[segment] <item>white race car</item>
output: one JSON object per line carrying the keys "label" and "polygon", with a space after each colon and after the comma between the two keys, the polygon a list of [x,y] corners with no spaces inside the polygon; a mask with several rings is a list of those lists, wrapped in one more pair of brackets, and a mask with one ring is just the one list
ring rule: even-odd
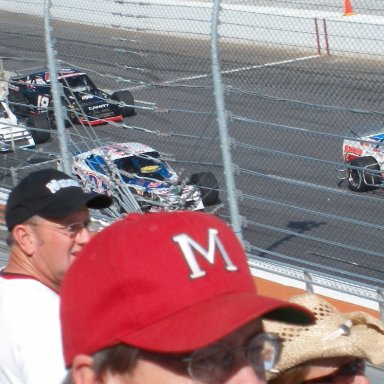
{"label": "white race car", "polygon": [[188,179],[184,180],[173,170],[168,161],[156,150],[144,144],[133,142],[115,143],[103,146],[75,155],[72,164],[72,172],[81,182],[86,189],[113,196],[123,212],[127,211],[124,207],[124,189],[129,191],[143,212],[155,212],[167,210],[202,210],[206,207],[216,205],[220,203],[217,178],[210,172],[193,173]]}
{"label": "white race car", "polygon": [[347,180],[348,186],[351,190],[361,192],[371,190],[380,187],[384,187],[384,131],[360,137],[356,139],[345,139],[343,142],[343,157],[345,166],[338,170],[340,180]]}
{"label": "white race car", "polygon": [[4,101],[0,101],[0,151],[3,152],[14,151],[15,147],[24,148],[32,148],[35,146],[35,142],[30,131],[19,125],[17,118],[10,109],[8,105]]}
{"label": "white race car", "polygon": [[42,115],[32,116],[27,119],[25,123],[27,125],[22,124],[11,110],[6,102],[0,99],[0,152],[9,152],[13,151],[17,148],[32,148],[39,144],[47,142],[51,137],[49,122],[46,116]]}

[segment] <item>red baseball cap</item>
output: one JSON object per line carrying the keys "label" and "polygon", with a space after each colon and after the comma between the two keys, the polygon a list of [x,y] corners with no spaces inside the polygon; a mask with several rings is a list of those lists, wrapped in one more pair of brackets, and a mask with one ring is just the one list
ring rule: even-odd
{"label": "red baseball cap", "polygon": [[92,354],[101,349],[122,343],[142,349],[165,353],[186,353],[213,343],[251,321],[262,316],[299,324],[313,324],[313,316],[308,310],[297,305],[257,295],[255,284],[248,267],[246,255],[240,242],[228,224],[215,216],[203,212],[184,211],[147,214],[132,214],[108,227],[92,239],[83,249],[65,275],[61,287],[61,316],[63,343],[66,366],[71,366],[74,357],[79,354]]}

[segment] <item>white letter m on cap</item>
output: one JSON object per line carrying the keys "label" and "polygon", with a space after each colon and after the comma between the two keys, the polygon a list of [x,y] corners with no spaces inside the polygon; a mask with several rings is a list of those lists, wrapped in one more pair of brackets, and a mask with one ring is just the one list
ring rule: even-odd
{"label": "white letter m on cap", "polygon": [[174,236],[173,239],[178,244],[191,271],[190,278],[198,278],[203,276],[207,273],[199,266],[194,250],[200,253],[209,263],[214,264],[215,260],[215,250],[217,248],[226,266],[225,268],[230,271],[235,271],[238,269],[232,262],[218,236],[218,231],[215,229],[208,229],[208,250],[206,250],[189,236],[185,234]]}

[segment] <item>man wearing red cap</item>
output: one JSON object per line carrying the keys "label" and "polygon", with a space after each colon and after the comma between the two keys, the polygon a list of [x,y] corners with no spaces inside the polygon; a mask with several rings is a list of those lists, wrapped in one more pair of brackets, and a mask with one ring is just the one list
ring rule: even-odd
{"label": "man wearing red cap", "polygon": [[265,383],[265,371],[273,367],[280,354],[280,339],[263,331],[261,316],[296,323],[307,324],[313,322],[310,312],[297,305],[264,297],[257,294],[244,251],[237,237],[225,222],[210,214],[185,211],[150,214],[133,214],[111,225],[90,241],[78,256],[64,278],[61,290],[61,321],[65,362],[70,371],[65,383],[86,384],[129,384],[171,384],[204,383],[248,384]]}
{"label": "man wearing red cap", "polygon": [[6,206],[5,219],[9,231],[8,244],[10,248],[10,256],[7,264],[0,272],[0,384],[60,384],[65,376],[65,369],[62,351],[59,318],[59,291],[62,278],[69,266],[83,246],[89,241],[91,236],[88,230],[90,219],[88,208],[101,209],[109,206],[112,200],[107,196],[94,193],[85,193],[77,182],[64,173],[54,169],[43,169],[29,174],[11,191]]}

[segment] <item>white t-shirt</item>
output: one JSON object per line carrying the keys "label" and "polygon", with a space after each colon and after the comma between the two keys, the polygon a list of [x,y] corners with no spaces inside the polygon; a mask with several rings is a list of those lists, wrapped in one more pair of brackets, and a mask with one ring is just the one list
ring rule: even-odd
{"label": "white t-shirt", "polygon": [[59,295],[55,292],[35,279],[20,275],[0,274],[0,384],[57,384],[62,383],[66,373],[64,362],[62,347],[59,311]]}

